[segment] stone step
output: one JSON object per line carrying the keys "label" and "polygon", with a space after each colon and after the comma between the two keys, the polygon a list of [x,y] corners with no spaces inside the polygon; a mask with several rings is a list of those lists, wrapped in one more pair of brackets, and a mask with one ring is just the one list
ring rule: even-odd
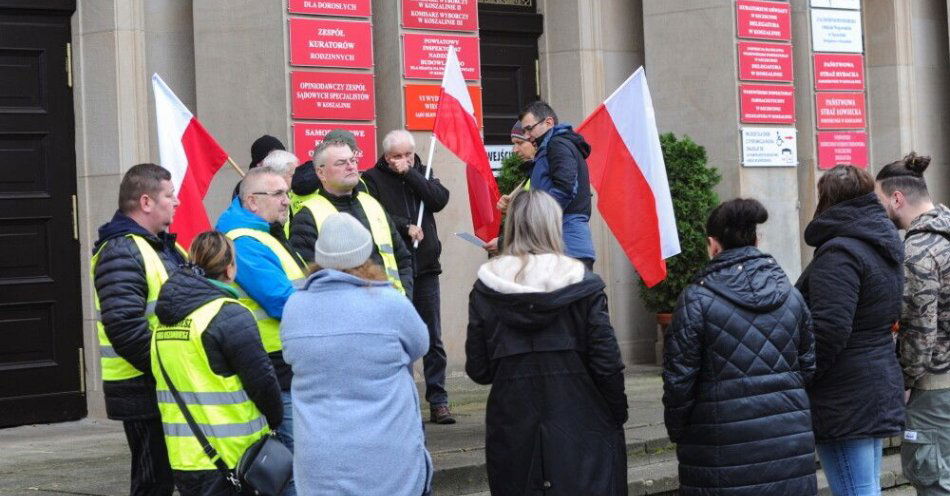
{"label": "stone step", "polygon": [[[628,490],[630,496],[671,496],[675,495],[679,485],[677,475],[677,464],[675,459],[629,468],[628,473]],[[881,486],[883,494],[890,496],[911,496],[916,493],[901,474],[900,456],[896,452],[882,457]],[[818,476],[819,496],[832,496],[824,472],[819,469]],[[482,491],[475,493],[469,493],[465,496],[490,496],[490,492]]]}

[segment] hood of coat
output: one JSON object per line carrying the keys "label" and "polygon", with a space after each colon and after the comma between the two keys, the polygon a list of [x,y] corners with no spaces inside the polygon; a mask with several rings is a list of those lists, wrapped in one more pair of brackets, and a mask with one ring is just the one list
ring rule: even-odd
{"label": "hood of coat", "polygon": [[239,198],[234,198],[227,210],[222,213],[216,225],[216,230],[225,233],[238,228],[248,228],[266,232],[270,232],[270,226],[264,219],[243,207]]}
{"label": "hood of coat", "polygon": [[474,290],[490,301],[500,320],[512,328],[536,329],[556,319],[561,308],[602,290],[605,286],[600,277],[591,272],[586,272],[581,262],[563,255],[544,254],[529,256],[527,266],[521,277],[515,279],[522,266],[519,257],[506,256],[498,257],[480,267]]}
{"label": "hood of coat", "polygon": [[709,262],[697,277],[696,283],[718,295],[737,306],[757,312],[768,312],[783,305],[791,292],[792,286],[785,273],[771,255],[760,252],[757,248],[749,246],[723,251]]}
{"label": "hood of coat", "polygon": [[94,254],[99,251],[102,245],[111,239],[129,234],[137,234],[149,240],[154,244],[164,246],[173,247],[178,236],[172,233],[163,232],[156,236],[121,211],[117,210],[111,220],[98,228],[99,239],[95,242],[92,253]]}
{"label": "hood of coat", "polygon": [[585,159],[591,154],[591,146],[586,141],[583,136],[574,131],[571,125],[565,124],[557,124],[550,132],[550,136],[548,139],[559,136],[568,140],[574,145]]}
{"label": "hood of coat", "polygon": [[872,192],[857,198],[839,203],[829,208],[810,222],[804,233],[804,239],[809,245],[817,248],[826,242],[837,237],[846,237],[860,240],[871,246],[887,260],[898,264],[904,257],[903,243],[894,224],[887,216],[875,193]]}
{"label": "hood of coat", "polygon": [[200,275],[191,267],[183,267],[173,273],[162,286],[156,306],[156,315],[161,323],[168,325],[181,321],[199,307],[215,299],[223,297],[238,298],[237,292],[222,283],[210,280]]}
{"label": "hood of coat", "polygon": [[[375,168],[380,170],[380,172],[388,174],[395,177],[400,177],[396,172],[391,169],[385,159],[385,155],[381,155],[374,165]],[[414,162],[412,168],[425,175],[425,168],[418,154],[414,154]]]}
{"label": "hood of coat", "polygon": [[300,291],[316,292],[320,292],[361,287],[367,288],[372,287],[384,288],[392,285],[387,281],[379,281],[363,279],[347,273],[333,269],[322,269],[308,276]]}
{"label": "hood of coat", "polygon": [[933,209],[917,217],[911,224],[908,231],[919,231],[930,232],[945,235],[950,235],[950,209],[943,204],[939,204]]}
{"label": "hood of coat", "polygon": [[316,173],[313,161],[309,160],[296,168],[292,177],[291,188],[294,193],[300,196],[308,195],[313,193],[319,189],[322,185]]}

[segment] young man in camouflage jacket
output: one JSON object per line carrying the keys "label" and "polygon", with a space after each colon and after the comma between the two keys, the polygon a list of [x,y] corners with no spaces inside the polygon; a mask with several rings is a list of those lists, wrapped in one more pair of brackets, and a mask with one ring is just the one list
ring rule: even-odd
{"label": "young man in camouflage jacket", "polygon": [[905,230],[905,278],[902,313],[899,333],[900,361],[908,394],[907,421],[901,452],[904,476],[915,486],[919,495],[950,495],[950,209],[941,204],[934,206],[922,174],[929,164],[930,158],[912,154],[883,168],[877,176],[877,193],[886,210],[899,229]]}

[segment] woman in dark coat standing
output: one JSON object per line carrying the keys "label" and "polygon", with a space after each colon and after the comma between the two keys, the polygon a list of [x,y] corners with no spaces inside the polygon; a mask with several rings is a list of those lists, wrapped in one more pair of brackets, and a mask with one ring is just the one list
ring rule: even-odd
{"label": "woman in dark coat standing", "polygon": [[902,373],[896,358],[892,329],[899,320],[901,312],[903,245],[897,231],[874,192],[874,181],[866,171],[849,166],[839,166],[827,172],[818,182],[819,201],[815,217],[806,228],[803,239],[815,249],[814,258],[797,283],[811,310],[815,327],[817,366],[814,382],[809,388],[818,455],[835,496],[880,494],[879,480],[883,439],[901,433],[904,425],[903,385]]}
{"label": "woman in dark coat standing", "polygon": [[563,255],[561,210],[553,198],[540,190],[516,194],[509,206],[503,254],[482,266],[470,297],[466,371],[477,384],[492,384],[486,412],[486,462],[492,496],[539,495],[626,495],[626,452],[623,425],[628,416],[620,351],[609,319],[603,281],[577,260]]}
{"label": "woman in dark coat standing", "polygon": [[681,294],[671,326],[666,332],[664,358],[664,389],[665,423],[671,440],[677,443],[681,495],[716,495],[751,496],[770,495],[807,496],[817,494],[811,416],[805,387],[814,372],[814,346],[809,313],[802,298],[772,257],[756,249],[756,225],[767,221],[767,211],[757,200],[737,199],[722,204],[712,211],[707,223],[710,262]]}

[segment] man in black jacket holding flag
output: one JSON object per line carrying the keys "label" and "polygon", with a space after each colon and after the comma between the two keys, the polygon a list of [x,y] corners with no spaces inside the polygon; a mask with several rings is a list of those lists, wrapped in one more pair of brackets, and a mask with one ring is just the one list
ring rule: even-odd
{"label": "man in black jacket holding flag", "polygon": [[[449,191],[430,173],[426,178],[426,168],[415,151],[415,143],[411,134],[404,130],[393,130],[385,136],[382,143],[383,154],[373,168],[366,171],[362,176],[369,193],[382,204],[408,247],[412,247],[413,272],[414,276],[413,304],[429,329],[430,349],[423,359],[424,373],[426,381],[426,400],[430,405],[431,421],[440,424],[451,424],[455,422],[449,409],[445,383],[447,360],[441,337],[440,294],[439,283],[441,245],[433,213],[443,210],[449,200]],[[419,223],[419,210],[423,207],[423,217]]]}

